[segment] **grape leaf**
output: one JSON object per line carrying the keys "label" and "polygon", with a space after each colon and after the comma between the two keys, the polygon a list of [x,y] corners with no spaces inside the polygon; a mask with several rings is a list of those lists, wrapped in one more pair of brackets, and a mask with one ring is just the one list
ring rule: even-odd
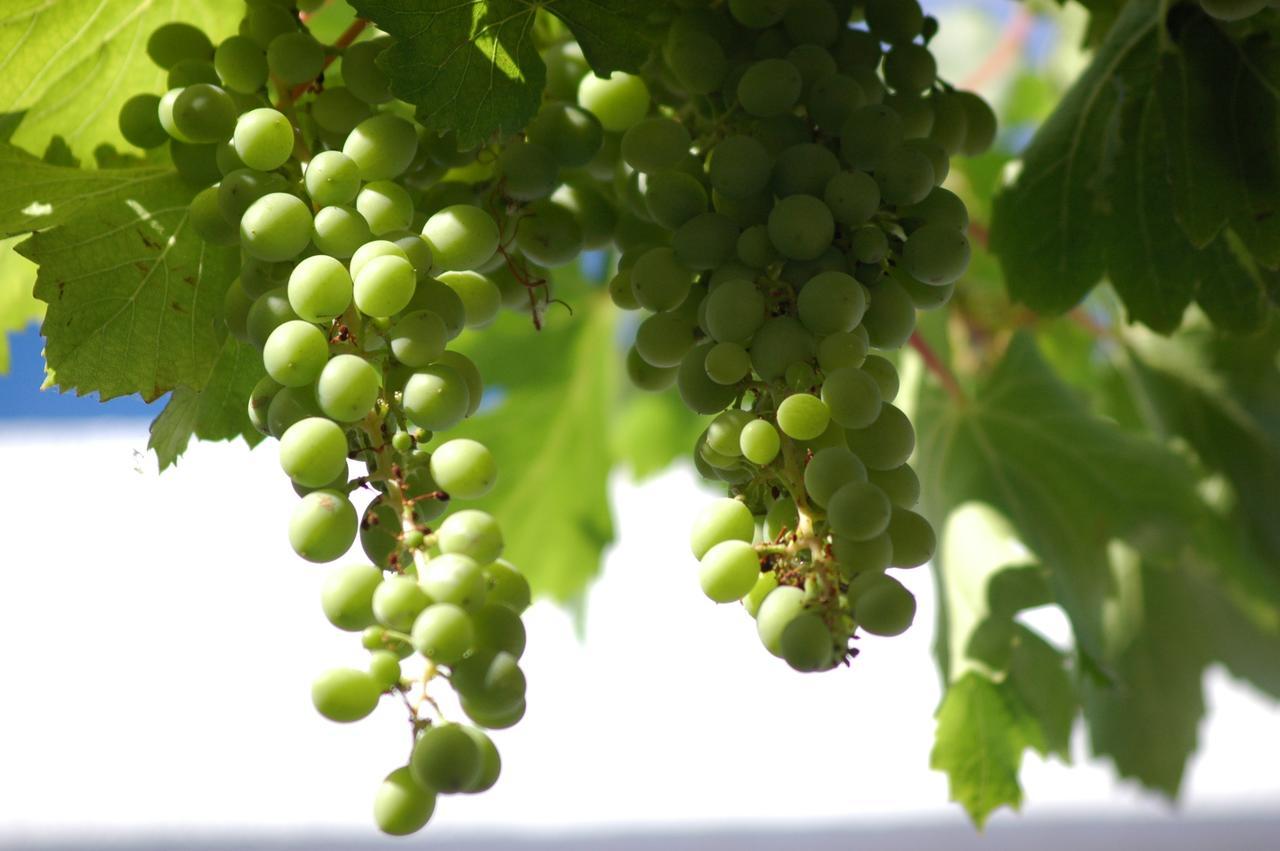
{"label": "grape leaf", "polygon": [[36,277],[36,267],[16,252],[15,247],[21,237],[0,240],[0,375],[8,372],[10,359],[7,332],[21,330],[31,322],[40,319],[44,312],[44,305],[33,297],[32,291]]}
{"label": "grape leaf", "polygon": [[12,145],[0,143],[0,236],[8,236],[51,227],[68,221],[88,206],[102,199],[145,189],[148,184],[169,179],[173,169],[161,167],[145,167],[105,170],[89,170],[50,164]]}
{"label": "grape leaf", "polygon": [[175,463],[193,436],[201,440],[230,440],[240,436],[252,447],[264,438],[250,423],[247,412],[247,400],[254,386],[263,374],[261,355],[255,348],[228,337],[224,342],[207,378],[202,382],[199,390],[184,386],[175,388],[164,408],[151,425],[148,447],[156,453],[161,471]]}
{"label": "grape leaf", "polygon": [[42,150],[55,133],[63,136],[76,156],[88,160],[96,146],[104,142],[118,146],[126,144],[117,126],[118,111],[126,99],[140,92],[163,93],[167,73],[153,65],[144,50],[149,33],[159,25],[176,19],[199,25],[215,41],[233,33],[244,7],[224,0],[7,0],[0,12],[0,69],[6,84],[0,88],[0,114],[23,114],[11,141],[29,150]]}
{"label": "grape leaf", "polygon": [[647,44],[637,36],[651,4],[638,0],[466,0],[429,0],[409,6],[395,0],[352,0],[358,12],[397,39],[380,60],[390,76],[396,96],[417,106],[419,120],[427,126],[456,131],[462,145],[482,144],[494,134],[509,135],[522,129],[537,111],[545,81],[545,67],[539,55],[534,30],[540,8],[562,19],[579,40],[585,55],[597,71],[637,70],[648,54]]}
{"label": "grape leaf", "polygon": [[1070,761],[1070,735],[1079,706],[1079,699],[1075,683],[1067,668],[1065,656],[1035,631],[1017,623],[1014,628],[1014,639],[1007,680],[1027,710],[1036,720],[1040,729],[1042,741],[1037,747],[1046,755],[1055,754],[1065,761]]}
{"label": "grape leaf", "polygon": [[698,436],[705,427],[703,419],[689,410],[674,393],[633,392],[620,406],[613,423],[612,442],[616,459],[626,466],[635,478],[643,479],[662,471],[675,460],[690,454]]}
{"label": "grape leaf", "polygon": [[1160,538],[1190,522],[1198,509],[1189,469],[1181,459],[1156,442],[1123,432],[1119,427],[1094,416],[1050,370],[1027,335],[1016,334],[998,367],[970,401],[953,405],[933,392],[923,395],[917,417],[920,436],[919,463],[929,517],[944,519],[953,507],[972,501],[987,503],[1009,519],[1018,537],[1047,568],[1056,598],[1068,614],[1081,649],[1095,659],[1103,659],[1102,605],[1110,586],[1105,557],[1107,542],[1116,537],[1152,538],[1155,547]]}
{"label": "grape leaf", "polygon": [[141,180],[104,195],[58,226],[36,233],[19,247],[20,253],[40,265],[34,296],[49,305],[41,331],[46,339],[46,361],[60,388],[82,394],[97,391],[103,399],[139,392],[148,402],[181,385],[198,389],[209,374],[220,348],[214,324],[227,286],[235,276],[238,257],[233,249],[210,247],[189,229],[187,205],[194,192],[171,172],[164,177]]}
{"label": "grape leaf", "polygon": [[489,396],[497,401],[450,432],[450,436],[471,437],[489,445],[496,454],[499,476],[496,489],[479,504],[495,514],[503,525],[507,556],[527,574],[536,592],[565,602],[578,597],[599,568],[601,551],[613,536],[606,481],[612,461],[609,433],[619,369],[613,336],[616,312],[599,291],[573,299],[573,316],[557,307],[548,312],[543,331],[534,334],[527,315],[508,311],[492,326],[460,340],[458,348],[474,359],[490,386]]}
{"label": "grape leaf", "polygon": [[997,683],[971,670],[948,688],[938,709],[936,738],[930,761],[931,768],[948,774],[951,799],[964,807],[978,827],[982,827],[991,812],[1004,804],[1018,810],[1023,799],[1018,774],[1024,748],[1042,746],[1043,738],[1036,721],[1006,683]]}

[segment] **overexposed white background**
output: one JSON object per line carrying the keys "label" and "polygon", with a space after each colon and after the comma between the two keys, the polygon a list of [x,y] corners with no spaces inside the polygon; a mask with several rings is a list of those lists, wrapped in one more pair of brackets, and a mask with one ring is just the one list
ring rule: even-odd
{"label": "overexposed white background", "polygon": [[[371,718],[352,726],[327,723],[309,705],[309,681],[328,666],[363,663],[358,637],[332,629],[318,608],[318,585],[327,567],[305,564],[290,551],[284,532],[295,496],[277,466],[274,446],[196,445],[174,470],[158,475],[141,421],[51,424],[18,421],[0,429],[0,672],[0,840],[89,833],[97,837],[151,830],[370,830],[370,798],[381,776],[405,758],[408,741],[402,707],[388,698]],[[602,579],[591,589],[580,636],[570,613],[542,603],[528,613],[529,712],[518,727],[494,734],[505,761],[501,782],[485,795],[442,797],[434,824],[451,831],[699,826],[806,825],[828,821],[960,820],[941,775],[927,768],[938,685],[931,649],[934,594],[926,569],[905,577],[921,602],[916,626],[899,639],[865,639],[853,668],[816,676],[795,674],[759,647],[750,618],[737,606],[716,606],[701,596],[686,543],[688,519],[709,496],[685,468],[638,486],[620,478],[612,488],[619,541],[606,555]],[[1216,670],[1208,679],[1209,716],[1185,788],[1183,811],[1199,814],[1274,812],[1280,803],[1280,712],[1274,703]],[[1029,815],[1166,814],[1169,806],[1114,780],[1108,767],[1090,760],[1078,730],[1075,768],[1028,757],[1023,774]]]}

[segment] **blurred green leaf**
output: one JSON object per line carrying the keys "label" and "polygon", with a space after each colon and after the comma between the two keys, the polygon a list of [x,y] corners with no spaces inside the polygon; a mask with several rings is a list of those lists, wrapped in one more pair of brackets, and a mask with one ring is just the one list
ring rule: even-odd
{"label": "blurred green leaf", "polygon": [[636,479],[643,479],[662,471],[677,459],[689,457],[700,433],[706,427],[703,418],[690,411],[672,391],[656,394],[631,391],[620,403],[618,412],[613,423],[613,450],[618,461],[626,466]]}

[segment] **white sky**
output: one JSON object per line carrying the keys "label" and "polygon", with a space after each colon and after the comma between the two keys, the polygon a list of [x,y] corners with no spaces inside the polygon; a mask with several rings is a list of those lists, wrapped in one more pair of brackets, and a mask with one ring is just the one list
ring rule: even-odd
{"label": "white sky", "polygon": [[[364,662],[357,637],[334,630],[320,613],[316,590],[326,567],[305,564],[291,553],[283,533],[294,498],[270,443],[249,454],[242,445],[197,445],[177,468],[159,477],[145,450],[144,425],[17,425],[0,432],[0,529],[0,837],[202,826],[221,829],[336,827],[368,831],[371,795],[382,775],[404,759],[408,740],[401,707],[388,698],[371,719],[346,727],[325,722],[309,706],[309,681],[326,667]],[[480,796],[442,798],[435,822],[458,830],[772,823],[936,817],[959,820],[942,776],[927,768],[938,685],[930,652],[934,594],[925,569],[906,576],[922,604],[915,628],[899,639],[867,639],[853,669],[814,677],[795,674],[760,648],[750,619],[736,606],[717,607],[700,595],[686,541],[688,518],[708,496],[683,469],[638,487],[619,481],[613,489],[620,540],[590,598],[584,643],[579,643],[567,613],[539,604],[528,616],[529,712],[518,728],[494,734],[505,763],[498,787]],[[1215,671],[1209,678],[1210,717],[1187,784],[1184,808],[1196,814],[1280,806],[1280,712],[1273,703]],[[1166,814],[1167,806],[1114,781],[1104,764],[1087,760],[1078,730],[1076,769],[1028,757],[1023,774],[1030,814]]]}

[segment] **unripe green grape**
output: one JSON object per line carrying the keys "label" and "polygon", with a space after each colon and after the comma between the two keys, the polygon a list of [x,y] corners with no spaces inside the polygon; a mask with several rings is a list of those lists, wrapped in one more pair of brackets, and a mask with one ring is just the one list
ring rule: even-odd
{"label": "unripe green grape", "polygon": [[860,574],[864,574],[880,572],[889,567],[892,559],[892,545],[887,531],[864,541],[855,541],[837,536],[833,537],[832,547],[842,578],[851,581]]}
{"label": "unripe green grape", "polygon": [[373,809],[375,823],[382,832],[392,836],[406,836],[420,831],[430,820],[435,810],[436,792],[424,786],[413,777],[409,768],[405,766],[394,770],[383,779],[375,795]]}
{"label": "unripe green grape", "polygon": [[837,67],[835,60],[825,48],[817,44],[809,43],[797,43],[784,57],[799,70],[802,78],[804,91],[809,91],[812,85],[818,81],[836,73]]}
{"label": "unripe green grape", "polygon": [[433,451],[430,461],[431,474],[444,490],[453,497],[464,499],[478,499],[490,491],[497,480],[497,468],[491,453],[484,445],[473,440],[462,438],[446,442]]}
{"label": "unripe green grape", "polygon": [[362,632],[361,641],[363,647],[370,651],[388,650],[401,659],[407,658],[413,654],[413,649],[410,643],[392,635],[383,627],[376,625],[367,628]]}
{"label": "unripe green grape", "polygon": [[343,555],[355,540],[358,524],[355,509],[345,495],[333,490],[316,490],[303,497],[294,512],[290,522],[289,533],[290,542],[297,554],[308,561],[319,562],[331,561]]}
{"label": "unripe green grape", "polygon": [[903,249],[902,264],[904,270],[914,278],[924,283],[940,286],[954,282],[962,276],[968,264],[970,253],[968,241],[962,232],[940,225],[927,224],[918,228],[909,235]]}
{"label": "unripe green grape", "polygon": [[740,344],[729,342],[722,342],[714,345],[708,350],[705,361],[705,366],[709,378],[716,383],[726,385],[735,385],[749,374],[751,367],[750,356]]}
{"label": "unripe green grape", "polygon": [[771,241],[784,257],[801,260],[809,260],[817,258],[829,247],[834,235],[834,221],[830,211],[822,201],[810,195],[794,195],[777,201],[768,217],[768,230]]}
{"label": "unripe green grape", "polygon": [[853,231],[850,237],[850,243],[849,256],[852,262],[871,265],[879,265],[889,254],[889,243],[883,230],[877,224],[868,224]]}
{"label": "unripe green grape", "polygon": [[739,436],[739,447],[742,453],[749,461],[760,466],[764,466],[772,462],[778,455],[781,445],[780,437],[775,427],[766,420],[754,419],[743,427]]}
{"label": "unripe green grape", "polygon": [[[895,93],[884,96],[883,105],[895,112],[902,122],[903,134],[907,143],[916,142],[931,142],[928,137],[932,129],[934,118],[933,105],[930,99],[914,94]],[[943,162],[940,167],[935,163],[935,182],[940,183],[949,169],[949,163]],[[947,154],[942,150],[944,158]]]}
{"label": "unripe green grape", "polygon": [[893,567],[907,568],[916,567],[924,564],[932,558],[936,550],[936,537],[932,527],[924,517],[904,507],[894,506],[888,527],[887,533],[892,543],[893,554],[892,563]]}
{"label": "unripe green grape", "polygon": [[909,234],[923,225],[930,224],[945,227],[962,232],[968,228],[969,218],[965,205],[955,194],[942,187],[935,187],[923,201],[899,211],[900,219]]}
{"label": "unripe green grape", "polygon": [[240,231],[242,246],[250,256],[260,260],[276,262],[292,259],[303,251],[311,240],[312,218],[306,204],[295,196],[284,193],[276,192],[264,195],[251,204],[240,220]]}
{"label": "unripe green grape", "polygon": [[519,614],[506,606],[488,602],[471,616],[475,627],[477,647],[482,651],[509,653],[518,660],[526,648],[527,635]]}
{"label": "unripe green grape", "polygon": [[883,490],[895,506],[909,510],[918,502],[921,491],[920,481],[914,470],[907,464],[887,470],[869,471],[869,480]]}
{"label": "unripe green grape", "polygon": [[364,269],[366,265],[376,258],[385,257],[393,257],[408,261],[407,253],[397,244],[389,240],[371,240],[361,245],[351,256],[349,267],[352,278],[357,278]]}
{"label": "unripe green grape", "polygon": [[700,560],[699,579],[703,592],[713,601],[719,603],[733,602],[741,599],[754,588],[760,569],[759,558],[751,544],[736,540],[730,540],[714,545]]}
{"label": "unripe green grape", "polygon": [[865,482],[868,476],[866,468],[858,458],[846,448],[841,446],[832,446],[820,450],[811,458],[805,469],[804,477],[805,489],[811,501],[816,505],[825,507],[837,491],[850,482]]}
{"label": "unripe green grape", "polygon": [[280,438],[280,463],[285,473],[297,484],[307,487],[324,487],[347,470],[347,441],[343,429],[331,420],[321,417],[309,417],[300,420],[289,427]]}
{"label": "unripe green grape", "polygon": [[473,783],[461,791],[465,793],[477,793],[485,791],[493,787],[500,775],[501,763],[499,753],[490,738],[477,728],[464,726],[463,730],[473,739],[480,751],[481,759],[481,769]]}
{"label": "unripe green grape", "polygon": [[437,267],[443,270],[468,270],[478,268],[491,258],[498,248],[499,234],[497,226],[487,212],[475,205],[459,204],[446,207],[431,216],[425,225],[422,232],[431,248]]}
{"label": "unripe green grape", "polygon": [[848,332],[839,332],[826,336],[819,341],[817,348],[817,358],[820,366],[824,372],[830,373],[843,367],[860,367],[866,359],[869,342],[865,330],[860,327]]}
{"label": "unripe green grape", "polygon": [[674,230],[696,216],[706,211],[708,202],[706,191],[697,179],[681,171],[669,169],[647,176],[644,194],[644,202],[646,209],[654,221],[668,230]]}
{"label": "unripe green grape", "polygon": [[907,462],[914,448],[915,440],[914,431],[907,417],[896,407],[890,404],[883,404],[878,419],[871,425],[862,429],[849,429],[846,434],[850,447],[862,459],[869,469],[885,470],[897,467]]}
{"label": "unripe green grape", "polygon": [[[390,181],[383,180],[370,182],[360,189],[356,198],[356,209],[360,215],[368,224],[368,230],[374,237],[408,228],[412,221],[413,209],[412,199],[404,188]],[[358,186],[358,176],[354,182]]]}
{"label": "unripe green grape", "polygon": [[426,309],[403,314],[392,326],[388,334],[388,339],[392,353],[399,362],[411,367],[424,367],[438,360],[445,350],[448,336],[443,320],[435,313]]}
{"label": "unripe green grape", "polygon": [[952,283],[941,286],[935,286],[922,283],[909,276],[899,267],[895,267],[891,272],[892,277],[901,287],[916,310],[930,310],[938,308],[948,303],[954,294],[956,283]]}
{"label": "unripe green grape", "polygon": [[852,481],[837,489],[827,501],[828,522],[834,534],[856,541],[867,540],[885,531],[890,519],[891,505],[882,491],[865,481]]}
{"label": "unripe green grape", "polygon": [[676,367],[695,344],[694,327],[681,316],[675,313],[659,313],[649,317],[642,322],[637,330],[636,349],[647,362],[657,367]]}
{"label": "unripe green grape", "polygon": [[753,281],[740,279],[725,282],[709,294],[706,301],[705,322],[711,337],[720,342],[744,343],[754,335],[765,322],[765,299]]}
{"label": "unripe green grape", "polygon": [[782,19],[791,0],[729,0],[728,6],[730,13],[737,22],[748,29],[765,29],[782,20]]}
{"label": "unripe green grape", "polygon": [[751,421],[751,416],[748,412],[736,409],[730,409],[718,415],[708,427],[705,433],[705,442],[707,447],[720,455],[731,459],[740,455],[739,437],[744,426]]}
{"label": "unripe green grape", "polygon": [[721,86],[728,70],[728,63],[722,47],[715,39],[706,33],[695,31],[674,32],[674,27],[663,44],[663,56],[678,86],[690,95],[710,94]]}
{"label": "unripe green grape", "polygon": [[738,452],[728,455],[720,452],[711,447],[704,440],[696,445],[696,454],[704,461],[716,470],[723,471],[732,470],[740,466],[737,458]]}
{"label": "unripe green grape", "polygon": [[244,36],[232,36],[220,42],[214,54],[214,66],[218,76],[224,86],[231,91],[247,94],[258,92],[265,86],[268,76],[268,68],[266,54],[253,40]]}
{"label": "unripe green grape", "polygon": [[504,193],[510,198],[526,201],[547,197],[554,190],[559,170],[557,160],[551,150],[535,143],[517,141],[506,144],[498,158],[498,174],[502,177]]}
{"label": "unripe green grape", "polygon": [[371,240],[372,234],[365,219],[353,207],[338,205],[324,207],[317,212],[314,218],[312,240],[318,250],[327,255],[337,258],[350,258]]}
{"label": "unripe green grape", "polygon": [[350,723],[368,716],[375,709],[382,692],[376,681],[366,672],[348,668],[337,668],[324,673],[313,682],[311,694],[314,706],[321,715],[333,722]]}
{"label": "unripe green grape", "polygon": [[919,150],[904,145],[885,153],[880,159],[874,173],[884,203],[896,206],[904,206],[920,202],[928,195],[935,185],[935,175],[933,166],[928,156]]}
{"label": "unripe green grape", "polygon": [[853,606],[853,615],[859,626],[867,632],[876,635],[889,637],[901,634],[909,627],[914,619],[917,604],[914,597],[899,581],[881,573],[860,592]]}
{"label": "unripe green grape", "polygon": [[855,168],[867,171],[875,171],[886,154],[900,147],[905,137],[901,119],[892,109],[882,105],[868,105],[855,110],[841,129],[841,154],[845,161]]}
{"label": "unripe green grape", "polygon": [[374,105],[384,103],[392,99],[390,81],[386,73],[377,63],[377,59],[392,43],[389,37],[379,37],[366,41],[358,42],[348,47],[344,52],[342,60],[342,70],[344,82],[354,95],[366,103]]}
{"label": "unripe green grape", "polygon": [[814,334],[822,337],[839,332],[847,332],[859,324],[866,309],[866,300],[862,286],[848,274],[832,271],[819,274],[808,280],[801,289],[797,301],[797,311],[801,322]]}
{"label": "unripe green grape", "polygon": [[515,245],[525,257],[541,266],[556,267],[567,265],[577,259],[583,247],[583,235],[577,219],[571,211],[552,201],[544,199],[532,203],[526,209],[525,214],[517,220]]}
{"label": "unripe green grape", "polygon": [[931,88],[936,80],[937,66],[933,56],[925,46],[908,42],[895,45],[885,57],[883,67],[885,80],[891,88],[899,92],[917,94]]}
{"label": "unripe green grape", "polygon": [[166,88],[171,89],[178,89],[197,84],[220,85],[220,80],[212,63],[205,60],[195,59],[184,59],[173,66],[169,71],[166,78]]}
{"label": "unripe green grape", "polygon": [[265,107],[251,110],[238,117],[234,128],[233,143],[237,155],[248,167],[261,171],[271,171],[281,166],[290,158],[295,144],[294,131],[287,117],[275,109]]}
{"label": "unripe green grape", "polygon": [[468,389],[470,400],[467,410],[467,416],[474,414],[480,405],[484,393],[483,380],[478,368],[470,358],[456,351],[446,351],[438,360],[439,364],[453,369],[464,381]]}
{"label": "unripe green grape", "polygon": [[752,589],[742,600],[745,609],[752,618],[756,618],[761,604],[767,595],[778,586],[777,577],[773,571],[759,573]]}
{"label": "unripe green grape", "polygon": [[708,377],[705,364],[711,344],[702,344],[690,350],[681,362],[676,373],[676,382],[681,398],[687,407],[700,414],[712,414],[724,409],[734,398],[736,391],[733,386],[723,385],[713,381]]}
{"label": "unripe green grape", "polygon": [[738,83],[736,90],[739,103],[748,114],[761,117],[775,116],[789,112],[799,100],[804,85],[798,69],[784,58],[761,59],[752,64],[743,74]]}
{"label": "unripe green grape", "polygon": [[308,195],[317,206],[341,205],[348,204],[355,198],[360,188],[359,170],[355,163],[343,153],[336,151],[323,151],[316,155],[307,166],[304,180]]}
{"label": "unripe green grape", "polygon": [[771,655],[782,657],[782,636],[788,625],[797,617],[804,612],[804,593],[802,589],[790,586],[779,586],[768,593],[759,605],[756,615],[757,631],[762,642]]}
{"label": "unripe green grape", "polygon": [[372,607],[373,594],[383,579],[382,571],[371,565],[353,565],[336,569],[327,574],[321,588],[321,605],[326,618],[337,628],[347,631],[361,631],[374,624],[376,619]]}
{"label": "unripe green grape", "polygon": [[766,320],[753,337],[749,350],[754,370],[764,381],[773,381],[782,376],[790,365],[798,361],[806,361],[814,355],[816,346],[812,335],[793,317],[783,315]]}
{"label": "unripe green grape", "polygon": [[711,150],[708,165],[708,174],[712,187],[720,194],[729,199],[746,199],[757,195],[767,188],[771,175],[772,163],[767,149],[757,139],[744,135],[732,135],[718,142]]}
{"label": "unripe green grape", "polygon": [[471,721],[480,726],[491,729],[505,729],[513,726],[523,718],[526,710],[526,702],[522,699],[509,706],[497,709],[477,705],[465,697],[460,699],[460,704],[464,712]]}
{"label": "unripe green grape", "polygon": [[418,143],[416,131],[409,121],[391,113],[380,113],[362,121],[348,135],[343,145],[342,152],[357,164],[362,180],[369,181],[393,179],[403,173],[413,161]]}
{"label": "unripe green grape", "polygon": [[869,355],[861,366],[863,370],[875,380],[880,389],[881,398],[885,402],[891,402],[896,398],[899,387],[899,378],[897,370],[891,361],[877,355]]}
{"label": "unripe green grape", "polygon": [[528,608],[531,602],[531,590],[527,579],[509,563],[500,559],[483,567],[486,584],[486,600],[489,605],[501,605],[518,614]]}
{"label": "unripe green grape", "polygon": [[690,536],[690,545],[694,557],[700,560],[715,545],[725,541],[735,540],[750,543],[754,537],[755,529],[754,519],[746,505],[740,501],[728,498],[721,498],[713,501],[703,508],[696,517],[692,526]]}
{"label": "unripe green grape", "polygon": [[312,323],[296,319],[284,322],[273,330],[267,339],[263,351],[263,362],[268,375],[284,386],[299,387],[312,383],[318,377],[328,358],[328,340],[324,333]]}
{"label": "unripe green grape", "polygon": [[194,141],[186,137],[173,119],[173,107],[183,90],[181,87],[169,88],[159,99],[156,106],[158,121],[168,136],[175,140],[190,144]]}
{"label": "unripe green grape", "polygon": [[342,314],[351,303],[352,293],[352,282],[345,266],[336,259],[322,254],[302,259],[290,274],[287,290],[290,305],[297,316],[309,323],[327,322]]}
{"label": "unripe green grape", "polygon": [[615,70],[609,78],[601,78],[593,74],[586,74],[578,85],[577,100],[580,105],[598,118],[604,129],[613,133],[622,133],[643,119],[648,111],[650,100],[648,88],[641,78]]}
{"label": "unripe green grape", "polygon": [[845,70],[857,68],[874,70],[880,63],[882,54],[880,40],[864,29],[847,29],[841,32],[832,51],[839,67]]}
{"label": "unripe green grape", "polygon": [[867,24],[873,33],[883,41],[893,44],[901,44],[911,42],[921,31],[924,19],[923,11],[916,0],[867,0],[864,11]]}
{"label": "unripe green grape", "polygon": [[[402,567],[400,552],[402,548],[402,515],[382,497],[378,496],[373,499],[366,508],[360,523],[359,534],[361,548],[366,556],[378,567],[385,570],[396,570]],[[423,500],[420,505],[431,501]]]}
{"label": "unripe green grape", "polygon": [[720,194],[716,189],[712,189],[712,205],[715,212],[728,218],[740,227],[745,228],[766,223],[772,206],[772,197],[766,192],[743,199],[730,199]]}
{"label": "unripe green grape", "polygon": [[402,675],[399,658],[395,652],[388,650],[377,650],[371,653],[368,669],[368,673],[386,692],[400,685]]}
{"label": "unripe green grape", "polygon": [[303,31],[295,31],[281,34],[272,39],[267,49],[267,62],[271,73],[286,85],[295,86],[314,80],[322,71],[324,63],[324,48],[310,33]]}
{"label": "unripe green grape", "polygon": [[138,94],[126,101],[121,108],[118,119],[118,126],[122,135],[130,144],[146,149],[158,147],[168,141],[169,135],[160,120],[159,110],[161,98],[152,94]]}
{"label": "unripe green grape", "polygon": [[758,224],[743,229],[737,237],[735,251],[737,259],[749,267],[758,268],[763,268],[781,259],[768,236],[767,226]]}
{"label": "unripe green grape", "polygon": [[486,716],[504,715],[523,704],[525,697],[526,681],[515,657],[509,652],[474,654],[454,668],[452,682],[461,697],[464,710],[470,717],[477,718],[477,710]]}
{"label": "unripe green grape", "polygon": [[662,246],[648,250],[638,259],[630,271],[633,292],[641,306],[654,311],[670,310],[680,305],[689,293],[693,278],[692,273],[679,262],[671,248]]}
{"label": "unripe green grape", "polygon": [[963,101],[950,93],[934,93],[929,99],[934,113],[934,121],[928,137],[943,147],[949,155],[955,156],[962,152],[968,136],[968,112]]}
{"label": "unripe green grape", "polygon": [[482,768],[482,759],[479,747],[460,725],[452,723],[440,723],[427,728],[420,736],[412,752],[410,768],[414,779],[427,788],[444,793],[460,792],[475,783],[479,778]]}
{"label": "unripe green grape", "polygon": [[551,200],[555,206],[571,213],[578,227],[582,249],[600,249],[610,245],[617,221],[617,213],[610,199],[591,181],[578,178],[568,178],[552,193]]}
{"label": "unripe green grape", "polygon": [[478,272],[469,271],[443,272],[438,279],[455,292],[459,297],[464,307],[465,322],[468,327],[483,327],[491,323],[497,316],[501,308],[502,300],[501,294],[494,282]]}
{"label": "unripe green grape", "polygon": [[411,635],[414,649],[433,663],[451,665],[461,660],[465,654],[471,650],[475,643],[475,631],[470,617],[465,610],[455,604],[438,602],[427,606],[417,616],[412,625]]}
{"label": "unripe green grape", "polygon": [[458,424],[466,416],[471,400],[466,381],[452,368],[441,363],[421,368],[412,375],[405,384],[402,396],[405,411],[411,421],[420,427],[436,431],[446,430]]}
{"label": "unripe green grape", "polygon": [[790,621],[783,630],[779,643],[780,655],[793,669],[802,672],[815,672],[829,669],[832,665],[834,656],[832,636],[825,623],[817,614],[810,612],[802,612]]}
{"label": "unripe green grape", "polygon": [[420,573],[418,581],[425,593],[435,602],[453,603],[469,611],[476,611],[485,604],[486,585],[484,575],[479,564],[473,559],[458,553],[439,555],[429,561]]}
{"label": "unripe green grape", "polygon": [[438,545],[443,553],[458,553],[469,557],[481,564],[487,564],[494,561],[501,555],[503,547],[502,533],[495,519],[486,512],[470,509],[457,512],[446,518],[437,531]]}
{"label": "unripe green grape", "polygon": [[317,94],[311,108],[311,116],[320,128],[344,139],[359,123],[370,116],[371,111],[367,103],[358,99],[346,86],[332,86],[326,88]]}
{"label": "unripe green grape", "polygon": [[678,367],[666,368],[656,367],[648,363],[638,352],[633,345],[628,351],[625,362],[628,377],[637,388],[651,392],[656,392],[667,389],[677,380]]}
{"label": "unripe green grape", "polygon": [[771,183],[773,193],[780,198],[798,194],[821,196],[829,180],[841,170],[835,155],[825,146],[810,142],[790,146],[780,153],[774,165]]}
{"label": "unripe green grape", "polygon": [[246,293],[253,298],[257,298],[266,293],[277,290],[283,291],[293,267],[291,263],[278,263],[262,261],[243,254],[243,258],[240,271],[240,279]]}
{"label": "unripe green grape", "polygon": [[267,413],[268,434],[280,438],[290,426],[307,417],[320,416],[322,413],[315,401],[312,388],[308,387],[295,388],[285,387],[275,394],[268,406]]}
{"label": "unripe green grape", "polygon": [[854,366],[844,366],[829,372],[824,380],[821,395],[831,412],[832,419],[844,428],[863,428],[872,424],[880,414],[882,399],[879,386],[871,375]]}
{"label": "unripe green grape", "polygon": [[412,576],[394,574],[386,577],[374,592],[372,599],[372,609],[378,622],[387,627],[402,632],[408,632],[421,612],[433,601]]}
{"label": "unripe green grape", "polygon": [[194,197],[189,206],[189,216],[192,228],[201,239],[210,244],[226,246],[238,243],[238,228],[223,215],[218,199],[219,188],[211,186],[205,188]]}
{"label": "unripe green grape", "polygon": [[526,129],[526,137],[529,142],[550,153],[555,165],[572,168],[587,165],[600,149],[603,142],[603,129],[596,117],[576,105],[557,101],[546,101]]}
{"label": "unripe green grape", "polygon": [[182,60],[191,58],[206,59],[213,55],[213,46],[208,36],[200,29],[190,24],[179,22],[169,22],[157,27],[147,39],[146,52],[153,62],[162,69],[168,69]]}
{"label": "unripe green grape", "polygon": [[830,412],[825,403],[817,397],[807,393],[796,393],[783,400],[777,411],[778,426],[783,433],[796,440],[809,440],[817,437],[825,431],[830,420]]}
{"label": "unripe green grape", "polygon": [[622,137],[621,144],[622,159],[637,171],[652,173],[677,167],[688,154],[692,142],[688,130],[678,121],[663,116],[655,116],[641,121],[629,128]]}
{"label": "unripe green grape", "polygon": [[362,419],[372,411],[381,389],[381,377],[377,369],[365,358],[351,354],[341,354],[333,357],[324,366],[316,382],[317,401],[325,415],[339,422],[351,423]]}
{"label": "unripe green grape", "polygon": [[263,434],[267,435],[271,434],[268,422],[268,413],[270,405],[282,387],[268,376],[264,376],[255,385],[250,393],[247,408],[248,417],[254,428]]}
{"label": "unripe green grape", "polygon": [[220,87],[206,83],[199,83],[183,87],[171,103],[171,117],[183,140],[199,143],[221,142],[231,135],[237,123],[235,106],[230,96]]}
{"label": "unripe green grape", "polygon": [[848,120],[854,111],[868,104],[869,99],[860,83],[852,77],[842,73],[837,73],[816,80],[809,90],[805,99],[806,108],[813,121],[826,132],[833,134],[838,133]]}
{"label": "unripe green grape", "polygon": [[205,187],[217,182],[221,175],[217,162],[217,144],[191,144],[172,138],[169,144],[171,158],[179,177],[189,184],[198,187]]}
{"label": "unripe green grape", "polygon": [[288,188],[288,181],[280,174],[261,172],[247,168],[240,168],[232,171],[225,175],[219,185],[217,191],[219,206],[224,217],[229,221],[238,224],[249,207],[260,198],[268,194],[282,192]]}
{"label": "unripe green grape", "polygon": [[914,330],[916,319],[916,311],[914,303],[896,280],[888,277],[881,280],[873,290],[870,304],[862,325],[867,331],[871,345],[881,349],[896,349],[906,344]]}
{"label": "unripe green grape", "polygon": [[408,260],[392,253],[371,258],[363,264],[355,277],[353,288],[353,299],[357,308],[366,315],[377,317],[393,316],[403,310],[411,301],[416,285],[416,274]]}

